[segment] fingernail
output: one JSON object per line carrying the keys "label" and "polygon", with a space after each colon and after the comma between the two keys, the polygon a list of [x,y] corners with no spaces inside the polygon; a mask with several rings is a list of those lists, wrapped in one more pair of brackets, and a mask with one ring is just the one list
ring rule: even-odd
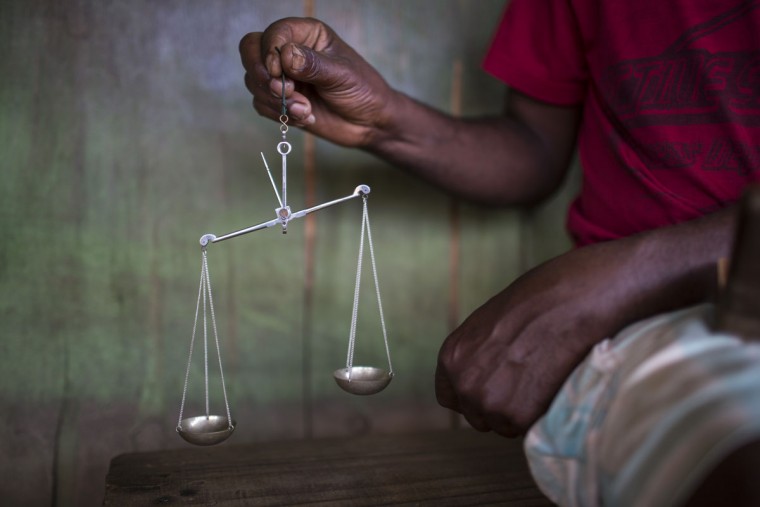
{"label": "fingernail", "polygon": [[280,79],[274,78],[269,80],[269,86],[271,94],[276,97],[281,98],[282,94],[282,82]]}
{"label": "fingernail", "polygon": [[275,61],[276,57],[274,54],[268,54],[266,58],[265,63],[267,71],[271,74],[272,74],[274,65],[276,60]]}
{"label": "fingernail", "polygon": [[306,59],[305,55],[301,49],[296,46],[292,46],[292,57],[291,66],[292,70],[297,71],[302,71],[306,64]]}
{"label": "fingernail", "polygon": [[309,125],[314,124],[316,120],[314,115],[312,114],[302,121],[306,124]]}
{"label": "fingernail", "polygon": [[308,114],[308,111],[306,105],[297,102],[292,104],[289,108],[291,115],[297,118],[302,120],[306,118]]}

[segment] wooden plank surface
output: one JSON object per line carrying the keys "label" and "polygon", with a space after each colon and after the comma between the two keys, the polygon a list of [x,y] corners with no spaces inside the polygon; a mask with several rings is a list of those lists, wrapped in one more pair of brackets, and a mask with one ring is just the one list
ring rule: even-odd
{"label": "wooden plank surface", "polygon": [[431,505],[498,505],[537,506],[552,505],[537,489],[529,474],[520,441],[466,430],[411,435],[377,436],[273,442],[255,445],[224,446],[126,454],[113,458],[107,478],[104,505],[208,505],[227,506],[321,504],[354,506],[400,504]]}

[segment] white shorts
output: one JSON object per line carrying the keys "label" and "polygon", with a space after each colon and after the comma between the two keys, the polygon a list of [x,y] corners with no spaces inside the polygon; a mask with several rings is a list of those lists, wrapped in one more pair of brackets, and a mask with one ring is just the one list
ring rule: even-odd
{"label": "white shorts", "polygon": [[566,381],[547,412],[530,430],[525,441],[525,448],[532,473],[541,490],[554,502],[564,506],[671,506],[686,500],[700,481],[721,459],[746,442],[760,437],[760,342],[749,344],[732,335],[711,333],[708,323],[714,308],[706,304],[652,318],[628,327],[615,337],[599,343]]}

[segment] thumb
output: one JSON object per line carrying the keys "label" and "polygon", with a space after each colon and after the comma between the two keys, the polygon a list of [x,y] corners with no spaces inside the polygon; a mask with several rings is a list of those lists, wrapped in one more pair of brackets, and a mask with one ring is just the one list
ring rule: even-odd
{"label": "thumb", "polygon": [[343,58],[337,59],[323,52],[319,52],[309,47],[293,43],[287,43],[281,49],[280,57],[282,69],[287,76],[294,80],[312,84],[321,88],[334,88],[340,85],[347,85],[353,81],[352,76],[356,72],[352,68],[346,65],[347,60]]}

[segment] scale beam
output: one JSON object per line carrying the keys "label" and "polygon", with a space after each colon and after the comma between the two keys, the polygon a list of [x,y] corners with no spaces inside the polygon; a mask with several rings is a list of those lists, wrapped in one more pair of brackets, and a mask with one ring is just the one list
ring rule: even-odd
{"label": "scale beam", "polygon": [[306,209],[293,213],[291,218],[299,218],[316,211],[328,207],[344,202],[359,196],[364,196],[369,194],[371,190],[368,185],[358,185],[353,194]]}
{"label": "scale beam", "polygon": [[271,227],[278,224],[283,225],[283,232],[285,232],[288,222],[293,219],[302,217],[313,212],[347,201],[360,196],[367,196],[371,191],[370,186],[362,184],[356,187],[353,193],[347,196],[292,213],[287,207],[279,208],[276,210],[278,218],[236,231],[218,237],[213,234],[204,234],[199,240],[201,247],[206,248],[209,243],[215,243]]}

